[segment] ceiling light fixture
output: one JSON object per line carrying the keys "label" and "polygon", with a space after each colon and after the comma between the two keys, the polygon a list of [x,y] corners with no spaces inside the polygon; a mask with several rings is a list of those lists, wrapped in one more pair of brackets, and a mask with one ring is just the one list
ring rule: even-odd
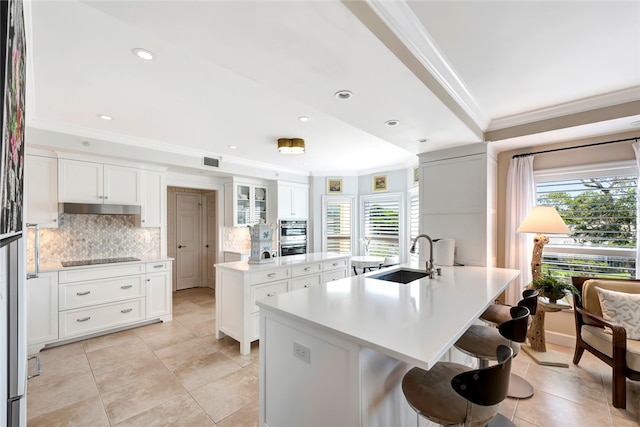
{"label": "ceiling light fixture", "polygon": [[154,58],[154,54],[151,52],[145,49],[139,48],[135,48],[131,50],[133,54],[141,59],[146,60],[151,60]]}
{"label": "ceiling light fixture", "polygon": [[301,116],[297,118],[299,119],[298,120],[302,122],[307,122],[311,119],[307,116]]}
{"label": "ceiling light fixture", "polygon": [[108,115],[104,114],[98,114],[98,117],[104,120],[105,120],[109,121],[112,120],[112,117]]}
{"label": "ceiling light fixture", "polygon": [[393,127],[399,125],[400,122],[397,120],[389,120],[385,122],[385,125],[389,127]]}
{"label": "ceiling light fixture", "polygon": [[334,94],[335,98],[339,100],[346,100],[350,99],[353,95],[354,94],[350,91],[346,90],[340,90]]}
{"label": "ceiling light fixture", "polygon": [[278,151],[282,154],[305,154],[305,144],[304,139],[298,138],[291,138],[293,139],[285,138],[279,138],[278,141]]}

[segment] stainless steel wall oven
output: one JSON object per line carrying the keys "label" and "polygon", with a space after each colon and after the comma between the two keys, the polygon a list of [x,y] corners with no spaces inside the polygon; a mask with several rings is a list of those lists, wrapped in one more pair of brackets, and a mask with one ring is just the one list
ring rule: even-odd
{"label": "stainless steel wall oven", "polygon": [[280,220],[278,229],[279,235],[278,234],[279,255],[282,256],[303,254],[307,253],[307,220]]}

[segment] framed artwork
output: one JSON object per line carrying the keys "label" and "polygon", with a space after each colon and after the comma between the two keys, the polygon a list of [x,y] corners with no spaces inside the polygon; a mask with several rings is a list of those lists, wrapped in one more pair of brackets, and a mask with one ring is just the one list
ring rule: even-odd
{"label": "framed artwork", "polygon": [[413,169],[413,183],[414,185],[418,184],[419,180],[419,167],[417,166],[416,165]]}
{"label": "framed artwork", "polygon": [[0,142],[0,239],[22,232],[23,210],[24,143],[25,125],[24,119],[25,105],[25,54],[26,46],[22,4],[22,0],[0,1],[1,12],[0,17],[0,31],[3,35],[2,44],[0,51],[0,97],[3,104],[2,131]]}
{"label": "framed artwork", "polygon": [[386,191],[387,189],[387,175],[377,175],[373,177],[373,191]]}
{"label": "framed artwork", "polygon": [[331,178],[327,178],[327,193],[332,194],[342,193],[342,179]]}

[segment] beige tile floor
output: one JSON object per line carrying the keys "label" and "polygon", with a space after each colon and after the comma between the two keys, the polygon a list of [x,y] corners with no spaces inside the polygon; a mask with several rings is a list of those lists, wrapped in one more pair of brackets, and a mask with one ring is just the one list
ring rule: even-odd
{"label": "beige tile floor", "polygon": [[[238,343],[231,339],[216,340],[214,336],[215,308],[213,292],[208,287],[175,292],[173,302],[174,318],[172,322],[151,325],[41,351],[42,375],[29,380],[27,404],[28,426],[119,426],[197,426],[240,427],[258,425],[258,345],[254,343],[250,356],[240,356]],[[569,369],[538,366],[522,352],[514,361],[513,370],[528,379],[535,387],[535,396],[524,400],[507,399],[501,406],[501,412],[521,427],[609,426],[614,427],[637,426],[640,395],[640,384],[628,381],[628,401],[626,410],[614,409],[610,403],[611,375],[606,365],[586,353],[579,366],[570,365]],[[573,349],[551,346],[570,362]]]}

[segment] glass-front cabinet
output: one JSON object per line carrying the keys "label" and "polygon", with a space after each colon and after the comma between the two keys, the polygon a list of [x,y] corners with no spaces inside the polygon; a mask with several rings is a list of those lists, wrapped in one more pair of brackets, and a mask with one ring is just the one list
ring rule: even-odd
{"label": "glass-front cabinet", "polygon": [[[225,185],[227,196],[227,200],[225,212],[225,221],[228,226],[236,226],[251,225],[262,222],[267,223],[267,211],[268,191],[267,186],[252,184],[233,182]],[[232,211],[228,208],[232,206]]]}

